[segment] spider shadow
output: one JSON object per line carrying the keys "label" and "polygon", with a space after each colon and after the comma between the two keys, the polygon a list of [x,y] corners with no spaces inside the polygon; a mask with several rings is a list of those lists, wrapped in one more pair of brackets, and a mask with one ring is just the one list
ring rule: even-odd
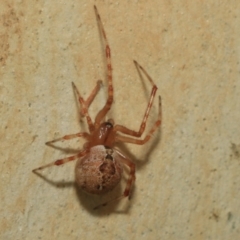
{"label": "spider shadow", "polygon": [[[74,186],[75,188],[76,194],[78,198],[80,207],[84,207],[90,214],[95,216],[102,217],[107,216],[112,213],[122,214],[126,214],[129,210],[131,206],[129,201],[125,198],[121,200],[117,200],[109,203],[105,206],[101,206],[100,205],[110,200],[115,198],[117,196],[121,196],[123,192],[123,190],[121,184],[119,184],[111,191],[105,194],[98,196],[100,195],[95,195],[87,193],[80,189],[76,182]],[[116,210],[119,204],[120,206],[121,204],[121,210]],[[122,202],[122,201],[125,201],[124,206],[119,202],[123,203]],[[99,206],[99,208],[95,209],[96,206]]]}
{"label": "spider shadow", "polygon": [[112,191],[102,196],[95,195],[91,195],[81,190],[75,181],[66,181],[68,182],[61,181],[57,181],[51,180],[42,174],[38,172],[34,172],[34,175],[35,174],[50,185],[57,188],[61,189],[68,188],[74,188],[75,190],[76,195],[78,199],[80,207],[82,207],[87,210],[90,214],[97,216],[103,216],[108,215],[115,212],[116,213],[127,214],[129,207],[130,209],[129,202],[128,200],[127,203],[123,210],[119,211],[116,211],[116,208],[119,203],[119,201],[109,203],[107,205],[95,210],[94,208],[99,205],[103,203],[108,201],[108,200],[121,195],[122,191],[120,184]]}
{"label": "spider shadow", "polygon": [[[125,143],[120,143],[116,144],[116,145],[121,152],[125,152],[123,153],[133,162],[137,165],[137,167],[136,171],[137,171],[142,168],[147,164],[148,164],[149,159],[151,158],[151,154],[153,154],[153,150],[156,149],[159,143],[160,141],[161,143],[161,137],[162,133],[158,131],[152,138],[153,138],[150,145],[147,150],[141,158],[142,159],[136,159],[136,158],[132,152],[129,149],[126,145]],[[139,145],[140,148],[143,145]],[[144,149],[144,144],[143,147]]]}
{"label": "spider shadow", "polygon": [[66,154],[76,154],[80,152],[80,151],[79,149],[69,148],[57,146],[53,144],[49,143],[50,144],[46,144],[46,146],[53,148],[60,151],[60,152],[64,152]]}
{"label": "spider shadow", "polygon": [[162,134],[161,130],[160,133],[158,130],[157,134],[156,134],[151,138],[153,138],[151,143],[149,147],[148,148],[148,149],[144,154],[142,158],[137,161],[137,165],[139,169],[140,169],[146,165],[150,161],[151,157],[151,156],[157,148],[157,147],[161,147],[159,145],[159,141],[161,144],[161,138]]}
{"label": "spider shadow", "polygon": [[50,185],[55,187],[58,188],[69,188],[74,186],[75,182],[73,181],[66,181],[68,182],[60,181],[55,181],[51,180],[42,174],[38,172],[32,172],[35,174]]}

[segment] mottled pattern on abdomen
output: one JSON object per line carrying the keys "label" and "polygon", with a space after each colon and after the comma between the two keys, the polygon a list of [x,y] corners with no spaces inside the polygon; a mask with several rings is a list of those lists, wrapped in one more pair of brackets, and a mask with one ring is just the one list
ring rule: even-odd
{"label": "mottled pattern on abdomen", "polygon": [[76,181],[79,186],[85,191],[89,193],[96,194],[102,194],[112,190],[119,182],[121,178],[122,168],[120,164],[114,159],[115,155],[113,150],[110,158],[108,153],[104,146],[97,146],[92,148],[90,153],[82,159],[79,159],[76,165],[75,173],[76,175]]}

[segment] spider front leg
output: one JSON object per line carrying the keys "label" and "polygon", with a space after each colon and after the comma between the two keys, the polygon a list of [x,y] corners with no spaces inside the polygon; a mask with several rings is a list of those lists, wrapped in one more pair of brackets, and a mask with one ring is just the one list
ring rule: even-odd
{"label": "spider front leg", "polygon": [[100,31],[102,35],[105,46],[105,51],[107,63],[107,70],[108,88],[108,97],[107,101],[105,105],[98,113],[95,119],[95,126],[98,127],[110,109],[113,101],[113,94],[112,75],[112,70],[111,57],[111,53],[110,49],[106,35],[101,19],[97,9],[95,5],[94,8],[97,19],[99,25]]}
{"label": "spider front leg", "polygon": [[101,80],[98,80],[96,85],[95,87],[92,91],[90,95],[87,99],[88,100],[84,100],[80,94],[80,93],[77,88],[75,84],[72,82],[73,89],[75,93],[81,107],[80,115],[86,117],[90,133],[94,131],[95,128],[92,121],[91,117],[89,116],[88,109],[90,105],[96,96],[100,89],[102,82]]}
{"label": "spider front leg", "polygon": [[60,159],[57,160],[53,162],[42,166],[32,170],[32,172],[37,172],[35,171],[41,170],[48,167],[55,166],[53,165],[58,166],[66,163],[77,159],[86,155],[89,151],[90,150],[86,149],[80,152],[76,155]]}
{"label": "spider front leg", "polygon": [[[87,99],[86,101],[85,99],[85,105],[87,109],[88,109],[91,104],[99,91],[102,84],[102,80],[98,80],[96,85],[94,89],[92,91],[90,95]],[[82,110],[80,114],[83,116],[85,116],[83,111]]]}

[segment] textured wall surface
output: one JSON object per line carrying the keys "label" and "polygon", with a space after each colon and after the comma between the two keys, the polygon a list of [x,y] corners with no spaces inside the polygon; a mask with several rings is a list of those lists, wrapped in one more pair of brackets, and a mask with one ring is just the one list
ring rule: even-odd
{"label": "textured wall surface", "polygon": [[[62,1],[6,0],[0,2],[0,165],[1,172],[0,191],[0,240],[37,239],[162,239],[195,239],[238,239],[240,232],[240,84],[240,2],[231,0],[179,1],[154,0],[150,1],[86,1],[76,0]],[[121,149],[136,165],[136,180],[131,199],[113,203],[96,211],[91,208],[122,193],[125,182],[108,195],[100,197],[90,196],[78,190],[74,183],[74,161],[63,166],[45,169],[39,177],[30,170],[55,160],[76,153],[83,145],[83,140],[73,140],[57,144],[59,150],[44,146],[45,142],[64,135],[86,130],[86,123],[79,123],[76,103],[71,86],[73,80],[85,98],[99,79],[103,79],[104,84],[89,112],[93,117],[103,105],[107,95],[106,69],[104,51],[93,9],[95,3],[102,18],[112,51],[114,78],[114,104],[109,114],[116,122],[137,130],[143,115],[151,89],[147,81],[142,82],[132,61],[136,59],[149,73],[159,88],[158,92],[162,97],[163,122],[160,129],[145,146],[126,144]],[[156,98],[147,127],[147,131],[157,116],[157,100]]]}

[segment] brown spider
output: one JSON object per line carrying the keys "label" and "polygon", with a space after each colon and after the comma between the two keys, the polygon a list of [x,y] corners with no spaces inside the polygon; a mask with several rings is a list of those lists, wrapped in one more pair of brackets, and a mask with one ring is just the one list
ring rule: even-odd
{"label": "brown spider", "polygon": [[123,169],[121,164],[124,164],[128,166],[130,170],[129,177],[127,181],[126,187],[122,195],[104,203],[96,207],[104,206],[108,203],[115,200],[119,200],[125,197],[130,197],[130,191],[135,179],[135,164],[127,157],[114,147],[116,142],[120,142],[131,143],[141,145],[145,144],[160,125],[161,123],[161,99],[159,95],[159,111],[157,120],[144,139],[135,139],[141,137],[145,129],[146,123],[157,89],[157,87],[151,78],[143,68],[135,61],[134,62],[138,70],[140,69],[152,85],[152,90],[148,104],[142,122],[138,131],[131,130],[124,126],[120,125],[115,125],[113,119],[109,119],[105,122],[105,118],[112,105],[113,99],[112,71],[110,49],[104,28],[96,6],[94,6],[95,13],[105,46],[107,65],[108,95],[107,101],[103,108],[97,113],[94,123],[88,113],[88,108],[94,99],[100,88],[101,82],[99,80],[88,98],[84,100],[73,82],[72,85],[75,93],[82,108],[81,113],[86,118],[89,130],[89,132],[82,132],[65,136],[45,143],[50,146],[54,142],[67,140],[79,137],[83,137],[87,140],[82,151],[75,155],[61,159],[40,167],[33,170],[35,172],[54,165],[58,166],[74,160],[78,159],[75,170],[76,183],[86,192],[99,195],[112,190],[120,181]]}

